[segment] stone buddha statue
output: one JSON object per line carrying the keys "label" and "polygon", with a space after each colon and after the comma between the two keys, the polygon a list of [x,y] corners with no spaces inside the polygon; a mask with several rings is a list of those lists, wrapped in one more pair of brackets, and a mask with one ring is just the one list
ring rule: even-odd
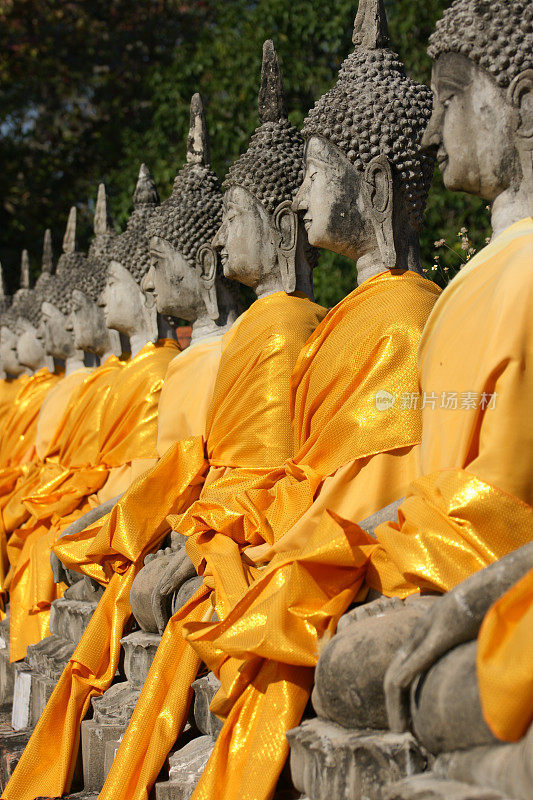
{"label": "stone buddha statue", "polygon": [[142,292],[141,284],[150,266],[148,242],[146,230],[148,222],[160,202],[158,192],[147,167],[142,163],[133,199],[134,208],[123,234],[117,237],[111,249],[106,284],[99,301],[103,311],[107,327],[118,331],[129,339],[132,358],[149,342],[155,342],[161,338],[176,338],[174,329],[158,314],[153,301]]}
{"label": "stone buddha statue", "polygon": [[[348,613],[318,663],[313,701],[318,716],[350,729],[389,729],[394,736],[411,728],[419,742],[438,758],[430,777],[406,779],[385,792],[386,798],[405,800],[420,796],[466,798],[483,795],[464,785],[473,783],[507,797],[523,800],[531,795],[531,697],[520,678],[520,664],[531,663],[531,652],[518,621],[532,612],[533,591],[526,586],[531,567],[532,496],[531,473],[532,431],[528,412],[533,397],[530,310],[532,291],[530,264],[533,252],[532,105],[533,8],[521,0],[491,3],[480,0],[456,0],[445,13],[431,38],[429,52],[435,60],[433,71],[434,107],[423,145],[436,153],[447,188],[480,196],[490,202],[493,239],[461,271],[445,290],[428,321],[419,352],[422,391],[429,394],[452,389],[479,397],[476,409],[429,409],[424,413],[421,461],[423,478],[412,483],[395,521],[376,526],[376,559],[372,565],[371,584],[390,596]],[[523,740],[514,745],[496,745],[495,734],[508,741]],[[425,596],[403,599],[411,590]],[[495,399],[490,410],[481,398]],[[501,646],[515,637],[515,645]]]}
{"label": "stone buddha statue", "polygon": [[[230,167],[223,184],[225,190],[222,222],[211,244],[220,256],[225,277],[251,287],[259,301],[282,291],[287,295],[298,294],[313,298],[312,272],[318,261],[318,253],[309,243],[303,223],[290,204],[300,183],[302,171],[303,137],[287,118],[283,81],[277,56],[272,40],[264,42],[258,110],[260,124],[252,136],[247,150]],[[192,565],[184,549],[179,547],[153,589],[152,604],[155,609],[169,608],[168,598],[174,595],[174,611],[189,593],[185,589],[181,598],[176,598],[184,580],[191,577]],[[164,628],[170,613],[162,614],[155,613],[160,633]],[[196,585],[193,577],[190,590]]]}
{"label": "stone buddha statue", "polygon": [[104,184],[99,185],[94,217],[94,236],[90,244],[87,258],[80,253],[76,271],[76,285],[72,293],[72,307],[70,321],[70,327],[73,333],[76,347],[84,352],[96,355],[102,364],[111,354],[120,355],[122,351],[119,331],[107,328],[102,309],[98,304],[98,300],[105,287],[107,276],[108,258],[116,236],[108,211],[106,193]]}
{"label": "stone buddha statue", "polygon": [[71,207],[63,240],[63,252],[58,261],[55,275],[43,270],[43,281],[36,284],[36,289],[42,298],[42,307],[41,333],[46,353],[59,363],[65,365],[65,375],[69,375],[73,372],[84,367],[84,356],[82,351],[75,346],[73,332],[69,329],[68,318],[70,314],[72,291],[75,279],[73,273],[80,257],[76,250],[76,207]]}

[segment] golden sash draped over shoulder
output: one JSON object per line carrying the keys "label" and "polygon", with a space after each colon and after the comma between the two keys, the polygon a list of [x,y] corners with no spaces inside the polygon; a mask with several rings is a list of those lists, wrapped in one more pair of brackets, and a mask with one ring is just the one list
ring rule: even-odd
{"label": "golden sash draped over shoulder", "polygon": [[[394,500],[416,474],[416,457],[411,453],[421,436],[420,413],[393,407],[379,412],[375,394],[381,391],[398,393],[417,390],[416,352],[423,326],[439,292],[436,286],[413,273],[396,274],[386,272],[365,283],[328,314],[308,340],[293,371],[291,393],[293,441],[289,458],[278,460],[274,468],[225,470],[220,457],[221,470],[211,470],[199,500],[180,518],[171,518],[174,528],[189,536],[187,549],[206,584],[170,621],[128,730],[101,797],[144,798],[173,741],[163,728],[167,709],[187,709],[187,684],[197,667],[181,637],[184,630],[197,653],[223,681],[212,708],[227,721],[197,791],[198,797],[268,797],[274,788],[287,753],[285,731],[298,723],[308,698],[320,640],[334,633],[336,622],[359,589],[367,556],[353,555],[354,546],[369,544],[354,525],[338,529],[333,516],[327,514],[322,525],[298,525],[316,502],[329,478],[334,485],[326,487],[329,500],[348,492],[356,515],[382,495],[385,488]],[[220,404],[212,407],[217,423],[241,434],[233,438],[243,449],[240,461],[246,463],[248,442],[258,441],[254,420],[238,427],[243,413],[221,384]],[[388,447],[390,464],[371,469],[372,456]],[[141,731],[141,723],[160,732],[150,743]],[[119,778],[128,763],[131,776],[119,794]],[[208,625],[213,603],[222,623]],[[363,469],[368,477],[358,488],[356,477]],[[180,731],[177,713],[172,735]],[[270,560],[266,570],[253,564]],[[253,408],[258,416],[262,408],[258,402]],[[260,790],[255,776],[262,775]]]}
{"label": "golden sash draped over shoulder", "polygon": [[[165,519],[169,512],[186,506],[198,496],[206,467],[203,442],[207,409],[212,394],[222,347],[222,336],[199,342],[175,356],[168,366],[159,404],[158,447],[165,447],[166,453],[155,467],[134,482],[109,516],[80,534],[64,537],[54,547],[55,552],[74,569],[98,579],[106,588],[94,615],[52,696],[27,747],[13,784],[14,796],[28,798],[42,791],[61,795],[70,784],[78,747],[80,724],[94,695],[103,693],[109,687],[117,669],[124,626],[131,613],[129,594],[133,579],[143,563],[145,555],[156,547],[169,528]],[[59,754],[48,751],[51,736],[62,742]]]}
{"label": "golden sash draped over shoulder", "polygon": [[[387,594],[403,594],[421,589],[446,592],[473,573],[531,540],[533,533],[533,461],[533,419],[531,413],[533,397],[533,219],[527,218],[505,230],[469,262],[443,293],[429,318],[420,347],[421,388],[437,401],[423,410],[423,436],[421,452],[422,478],[414,482],[399,512],[398,521],[380,526],[376,532],[379,544],[373,555],[368,582]],[[457,406],[449,403],[450,393],[457,395]]]}
{"label": "golden sash draped over shoulder", "polygon": [[0,432],[3,434],[5,422],[12,409],[15,398],[21,386],[27,379],[26,375],[10,380],[4,379],[0,380]]}

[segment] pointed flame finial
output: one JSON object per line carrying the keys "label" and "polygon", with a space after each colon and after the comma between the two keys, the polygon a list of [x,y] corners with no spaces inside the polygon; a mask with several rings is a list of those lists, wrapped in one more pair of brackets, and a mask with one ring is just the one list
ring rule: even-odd
{"label": "pointed flame finial", "polygon": [[159,197],[155,183],[147,166],[143,163],[140,168],[139,175],[135,191],[133,197],[134,206],[145,204],[159,204]]}
{"label": "pointed flame finial", "polygon": [[276,122],[287,117],[285,101],[285,95],[281,71],[276,51],[272,39],[264,41],[263,50],[263,57],[261,75],[261,82],[258,99],[258,114],[260,123],[271,122]]}
{"label": "pointed flame finial", "polygon": [[187,163],[197,164],[201,166],[208,166],[210,161],[209,144],[209,140],[202,99],[199,93],[195,93],[191,99],[190,110],[190,124],[189,133],[187,141]]}
{"label": "pointed flame finial", "polygon": [[21,261],[20,288],[29,289],[30,287],[30,269],[28,249],[24,249],[22,252]]}
{"label": "pointed flame finial", "polygon": [[72,206],[70,210],[66,228],[63,240],[63,252],[66,254],[74,253],[76,249],[76,207]]}
{"label": "pointed flame finial", "polygon": [[44,236],[43,246],[42,261],[42,272],[44,273],[51,274],[53,270],[53,259],[52,238],[50,229],[46,229]]}
{"label": "pointed flame finial", "polygon": [[97,236],[106,234],[111,229],[112,225],[108,209],[107,196],[104,183],[99,183],[97,198],[95,209],[93,227],[94,225],[94,234]]}
{"label": "pointed flame finial", "polygon": [[357,14],[355,20],[352,41],[355,46],[367,50],[373,50],[387,47],[389,40],[389,36],[387,18],[383,0],[359,0],[359,4]]}

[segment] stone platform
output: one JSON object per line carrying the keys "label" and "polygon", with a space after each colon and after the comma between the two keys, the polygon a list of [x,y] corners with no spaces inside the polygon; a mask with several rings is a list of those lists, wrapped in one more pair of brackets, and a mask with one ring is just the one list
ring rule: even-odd
{"label": "stone platform", "polygon": [[15,730],[33,729],[39,718],[57,682],[83,634],[96,607],[96,602],[76,600],[64,597],[53,602],[51,608],[50,625],[51,635],[37,644],[28,646],[27,657],[14,665],[14,683],[12,725]]}
{"label": "stone platform", "polygon": [[158,634],[136,631],[120,640],[124,650],[124,669],[127,680],[113,685],[102,695],[92,699],[93,719],[83,721],[81,726],[84,784],[87,790],[98,792],[102,787],[117,749],[131,717],[161,638]]}
{"label": "stone platform", "polygon": [[430,766],[431,758],[410,733],[396,734],[385,731],[353,731],[321,719],[311,719],[289,732],[291,774],[295,787],[310,800],[383,800],[384,788],[403,779],[423,772]]}

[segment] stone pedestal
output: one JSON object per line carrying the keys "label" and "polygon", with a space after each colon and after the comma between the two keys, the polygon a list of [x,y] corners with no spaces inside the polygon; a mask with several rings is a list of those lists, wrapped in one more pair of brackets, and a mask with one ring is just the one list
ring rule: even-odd
{"label": "stone pedestal", "polygon": [[121,641],[124,651],[124,669],[128,681],[114,684],[102,696],[93,698],[93,719],[83,721],[81,727],[84,785],[86,790],[98,792],[102,787],[117,749],[131,717],[161,638],[160,635],[138,631],[124,637]]}
{"label": "stone pedestal", "polygon": [[491,789],[484,789],[456,781],[441,779],[430,772],[425,774],[402,780],[388,787],[383,792],[383,800],[512,800]]}
{"label": "stone pedestal", "polygon": [[311,719],[287,734],[290,745],[290,760],[292,779],[296,788],[312,800],[382,800],[385,787],[404,778],[425,771],[428,766],[428,755],[410,733],[396,734],[384,731],[353,731],[320,719]]}
{"label": "stone pedestal", "polygon": [[29,645],[25,659],[15,665],[14,695],[12,725],[15,730],[20,730],[26,727],[33,728],[37,722],[57,682],[83,634],[96,607],[95,602],[62,598],[53,602],[51,608],[50,625],[51,635],[35,645]]}
{"label": "stone pedestal", "polygon": [[8,707],[11,708],[13,700],[15,669],[15,665],[10,662],[10,619],[8,614],[0,623],[0,708]]}
{"label": "stone pedestal", "polygon": [[208,708],[221,683],[211,672],[207,675],[196,680],[192,685],[195,694],[194,703],[194,718],[197,728],[204,735],[198,736],[174,752],[169,759],[170,768],[168,781],[161,781],[156,784],[156,800],[189,800],[201,776],[213,749],[217,737],[222,727],[222,723]]}

